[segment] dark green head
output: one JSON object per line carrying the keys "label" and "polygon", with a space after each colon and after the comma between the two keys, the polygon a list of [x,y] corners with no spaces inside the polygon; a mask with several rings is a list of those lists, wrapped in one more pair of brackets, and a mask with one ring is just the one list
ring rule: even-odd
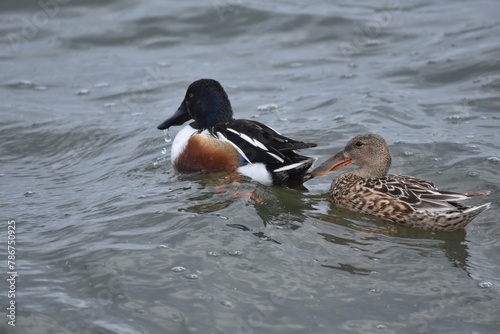
{"label": "dark green head", "polygon": [[211,79],[201,79],[191,83],[187,90],[183,101],[178,109],[173,116],[168,119],[158,126],[159,130],[167,129],[171,126],[180,125],[191,119],[195,121],[193,125],[195,128],[202,129],[212,126],[218,123],[230,120],[233,116],[231,105],[228,96],[218,81]]}

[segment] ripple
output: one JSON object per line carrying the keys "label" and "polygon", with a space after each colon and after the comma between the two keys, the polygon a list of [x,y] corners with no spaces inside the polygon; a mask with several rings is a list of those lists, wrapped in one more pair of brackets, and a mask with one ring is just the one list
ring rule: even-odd
{"label": "ripple", "polygon": [[86,95],[90,94],[90,90],[88,89],[81,89],[77,91],[76,94],[77,95]]}
{"label": "ripple", "polygon": [[226,307],[230,308],[234,307],[234,305],[231,301],[225,300],[224,300],[220,302],[221,304],[222,305]]}
{"label": "ripple", "polygon": [[199,275],[198,275],[194,273],[191,273],[187,274],[184,276],[186,279],[193,280],[197,280],[199,279]]}
{"label": "ripple", "polygon": [[487,281],[483,281],[483,282],[478,283],[479,287],[484,288],[491,288],[493,286],[492,282]]}
{"label": "ripple", "polygon": [[19,81],[12,83],[6,85],[12,88],[25,89],[30,89],[35,87],[35,85],[33,81],[29,80],[19,80]]}
{"label": "ripple", "polygon": [[381,294],[382,292],[382,290],[376,288],[372,288],[368,290],[368,293],[372,295],[374,295]]}
{"label": "ripple", "polygon": [[218,252],[214,251],[208,251],[207,254],[208,256],[215,257],[219,257],[220,255]]}
{"label": "ripple", "polygon": [[277,104],[267,104],[259,106],[257,108],[258,111],[268,111],[277,110],[279,108]]}
{"label": "ripple", "polygon": [[183,272],[187,270],[185,267],[181,266],[175,266],[177,267],[173,267],[171,270],[175,272]]}
{"label": "ripple", "polygon": [[233,256],[238,257],[243,255],[243,252],[238,250],[231,250],[227,252],[227,254]]}

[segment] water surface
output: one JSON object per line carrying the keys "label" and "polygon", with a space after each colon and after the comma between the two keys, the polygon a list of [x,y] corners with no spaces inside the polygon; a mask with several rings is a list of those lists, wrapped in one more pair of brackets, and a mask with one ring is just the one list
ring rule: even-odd
{"label": "water surface", "polygon": [[[15,330],[2,319],[1,332],[18,333],[498,333],[500,314],[500,227],[498,223],[500,140],[500,46],[500,4],[495,1],[465,2],[340,2],[318,1],[308,6],[298,1],[247,1],[179,2],[91,1],[73,0],[46,7],[28,0],[0,4],[0,86],[1,210],[4,221],[16,220],[17,318]],[[237,117],[259,120],[292,137],[318,143],[318,147],[301,151],[322,161],[340,149],[353,135],[371,131],[386,137],[393,155],[392,172],[419,176],[451,190],[489,189],[492,195],[471,203],[492,202],[492,207],[463,230],[452,233],[434,233],[397,227],[374,218],[331,207],[326,194],[333,175],[309,181],[305,192],[260,185],[244,179],[239,189],[257,192],[265,201],[261,204],[234,197],[234,188],[222,193],[216,187],[225,175],[180,176],[174,173],[169,157],[170,145],[155,127],[176,110],[190,82],[204,77],[218,79],[226,89]],[[7,253],[5,236],[0,252],[5,264]],[[5,292],[0,296],[4,307],[9,303]]]}

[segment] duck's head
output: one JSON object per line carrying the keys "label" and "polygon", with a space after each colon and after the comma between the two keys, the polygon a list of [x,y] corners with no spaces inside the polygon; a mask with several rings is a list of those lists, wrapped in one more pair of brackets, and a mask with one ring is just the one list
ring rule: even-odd
{"label": "duck's head", "polygon": [[339,151],[335,156],[327,160],[310,173],[314,176],[322,176],[333,170],[337,170],[353,164],[360,167],[355,171],[358,176],[365,177],[381,177],[386,175],[391,165],[391,156],[386,142],[383,137],[375,134],[363,134],[357,136],[350,140],[343,150]]}
{"label": "duck's head", "polygon": [[158,126],[158,129],[163,130],[176,125],[181,125],[189,120],[194,119],[192,126],[198,129],[203,129],[228,120],[232,119],[233,114],[229,98],[221,85],[218,81],[211,79],[200,79],[190,84],[187,90],[183,101],[178,109],[173,115]]}

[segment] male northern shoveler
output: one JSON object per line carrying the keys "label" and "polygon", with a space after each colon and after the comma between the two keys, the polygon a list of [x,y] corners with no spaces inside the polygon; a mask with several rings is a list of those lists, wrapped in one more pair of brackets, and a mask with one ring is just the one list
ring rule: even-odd
{"label": "male northern shoveler", "polygon": [[297,154],[295,150],[304,148],[315,147],[315,143],[307,143],[287,138],[268,126],[256,121],[241,119],[234,119],[231,105],[228,96],[218,81],[210,79],[202,79],[192,83],[188,88],[183,101],[175,114],[159,125],[158,129],[163,130],[175,125],[180,125],[192,119],[194,120],[177,134],[172,145],[171,157],[174,168],[181,173],[237,171],[263,183],[287,186],[292,188],[301,186],[310,176],[307,171],[315,159]]}
{"label": "male northern shoveler", "polygon": [[316,168],[310,173],[314,176],[324,175],[330,171],[340,169],[352,164],[360,167],[356,169],[342,174],[333,181],[330,190],[331,200],[338,205],[359,212],[376,216],[402,225],[436,231],[453,231],[464,227],[481,212],[489,208],[490,203],[477,206],[468,207],[455,202],[474,196],[488,195],[490,191],[458,192],[442,191],[436,188],[433,183],[409,176],[387,174],[391,164],[391,156],[385,140],[381,136],[373,134],[364,134],[355,137],[349,141],[345,148]]}

